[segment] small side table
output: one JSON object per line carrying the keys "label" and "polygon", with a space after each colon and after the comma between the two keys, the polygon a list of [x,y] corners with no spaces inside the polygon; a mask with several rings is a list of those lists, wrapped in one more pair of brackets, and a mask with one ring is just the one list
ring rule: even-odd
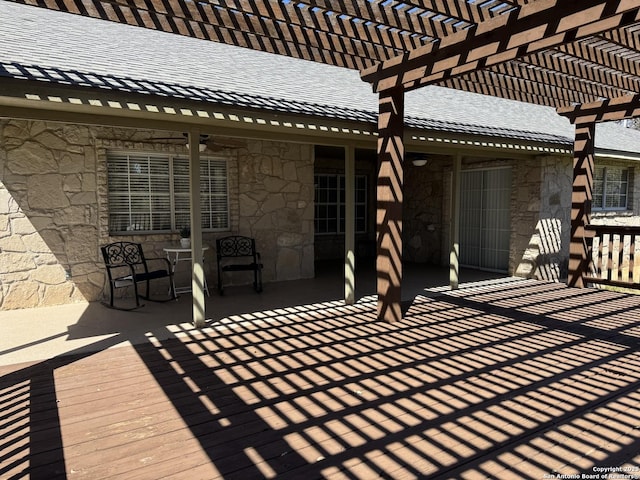
{"label": "small side table", "polygon": [[[173,286],[176,294],[183,293],[188,293],[192,291],[191,285],[176,287],[175,282],[175,278],[176,268],[179,262],[191,262],[192,258],[191,257],[192,252],[191,248],[175,247],[165,247],[163,249],[166,254],[168,259],[172,266],[173,280]],[[208,297],[209,295],[208,286],[205,276],[204,281],[204,289]],[[204,257],[204,252],[210,248],[206,245],[202,247],[202,254]]]}

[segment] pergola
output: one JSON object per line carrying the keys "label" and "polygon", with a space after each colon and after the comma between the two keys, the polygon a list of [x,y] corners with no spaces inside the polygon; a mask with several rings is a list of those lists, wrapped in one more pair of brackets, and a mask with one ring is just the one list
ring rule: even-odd
{"label": "pergola", "polygon": [[[198,0],[12,0],[22,3],[131,25],[359,70],[363,81],[368,82],[379,96],[378,141],[377,227],[378,317],[390,322],[401,318],[403,165],[403,108],[405,92],[431,84],[552,107],[576,125],[569,281],[570,286],[583,286],[582,275],[588,265],[585,225],[589,223],[593,169],[595,123],[630,118],[640,113],[640,0]],[[345,271],[348,278],[353,272],[353,241],[347,231]],[[452,267],[457,268],[456,227],[452,225]],[[194,286],[201,282],[201,264],[194,266]],[[193,230],[195,252],[201,247],[198,230]],[[190,141],[195,148],[198,130],[192,130]],[[460,158],[454,166],[454,179],[459,178]],[[196,204],[191,219],[200,218]],[[347,211],[347,226],[354,217]]]}

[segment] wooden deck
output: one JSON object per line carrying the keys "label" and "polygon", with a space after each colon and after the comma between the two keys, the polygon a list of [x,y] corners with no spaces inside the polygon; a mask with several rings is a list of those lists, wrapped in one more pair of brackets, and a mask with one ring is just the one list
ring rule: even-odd
{"label": "wooden deck", "polygon": [[599,468],[624,467],[627,478],[640,478],[640,297],[602,291],[569,289],[560,284],[506,280],[448,293],[427,292],[407,305],[406,320],[393,324],[375,322],[375,305],[370,297],[351,307],[334,301],[226,317],[205,330],[165,340],[149,337],[147,343],[72,356],[62,356],[45,362],[0,367],[0,478],[68,479],[244,479],[262,478],[297,479],[452,478],[541,479],[553,474],[597,474]]}

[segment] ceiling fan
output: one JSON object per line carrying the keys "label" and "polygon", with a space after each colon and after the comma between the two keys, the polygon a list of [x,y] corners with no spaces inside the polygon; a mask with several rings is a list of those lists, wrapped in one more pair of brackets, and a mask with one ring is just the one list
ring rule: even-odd
{"label": "ceiling fan", "polygon": [[[201,153],[207,149],[216,152],[228,149],[237,149],[246,147],[246,141],[238,139],[226,138],[215,138],[208,134],[200,134],[199,142]],[[188,148],[188,133],[182,133],[182,136],[158,137],[152,137],[148,140],[166,142],[176,142],[186,144]]]}

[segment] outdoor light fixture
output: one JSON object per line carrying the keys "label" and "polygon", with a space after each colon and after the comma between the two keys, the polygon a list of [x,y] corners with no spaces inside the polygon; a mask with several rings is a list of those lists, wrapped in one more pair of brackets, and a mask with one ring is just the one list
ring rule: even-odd
{"label": "outdoor light fixture", "polygon": [[429,159],[427,155],[423,154],[420,154],[413,156],[411,161],[413,165],[417,167],[421,167],[427,165]]}

